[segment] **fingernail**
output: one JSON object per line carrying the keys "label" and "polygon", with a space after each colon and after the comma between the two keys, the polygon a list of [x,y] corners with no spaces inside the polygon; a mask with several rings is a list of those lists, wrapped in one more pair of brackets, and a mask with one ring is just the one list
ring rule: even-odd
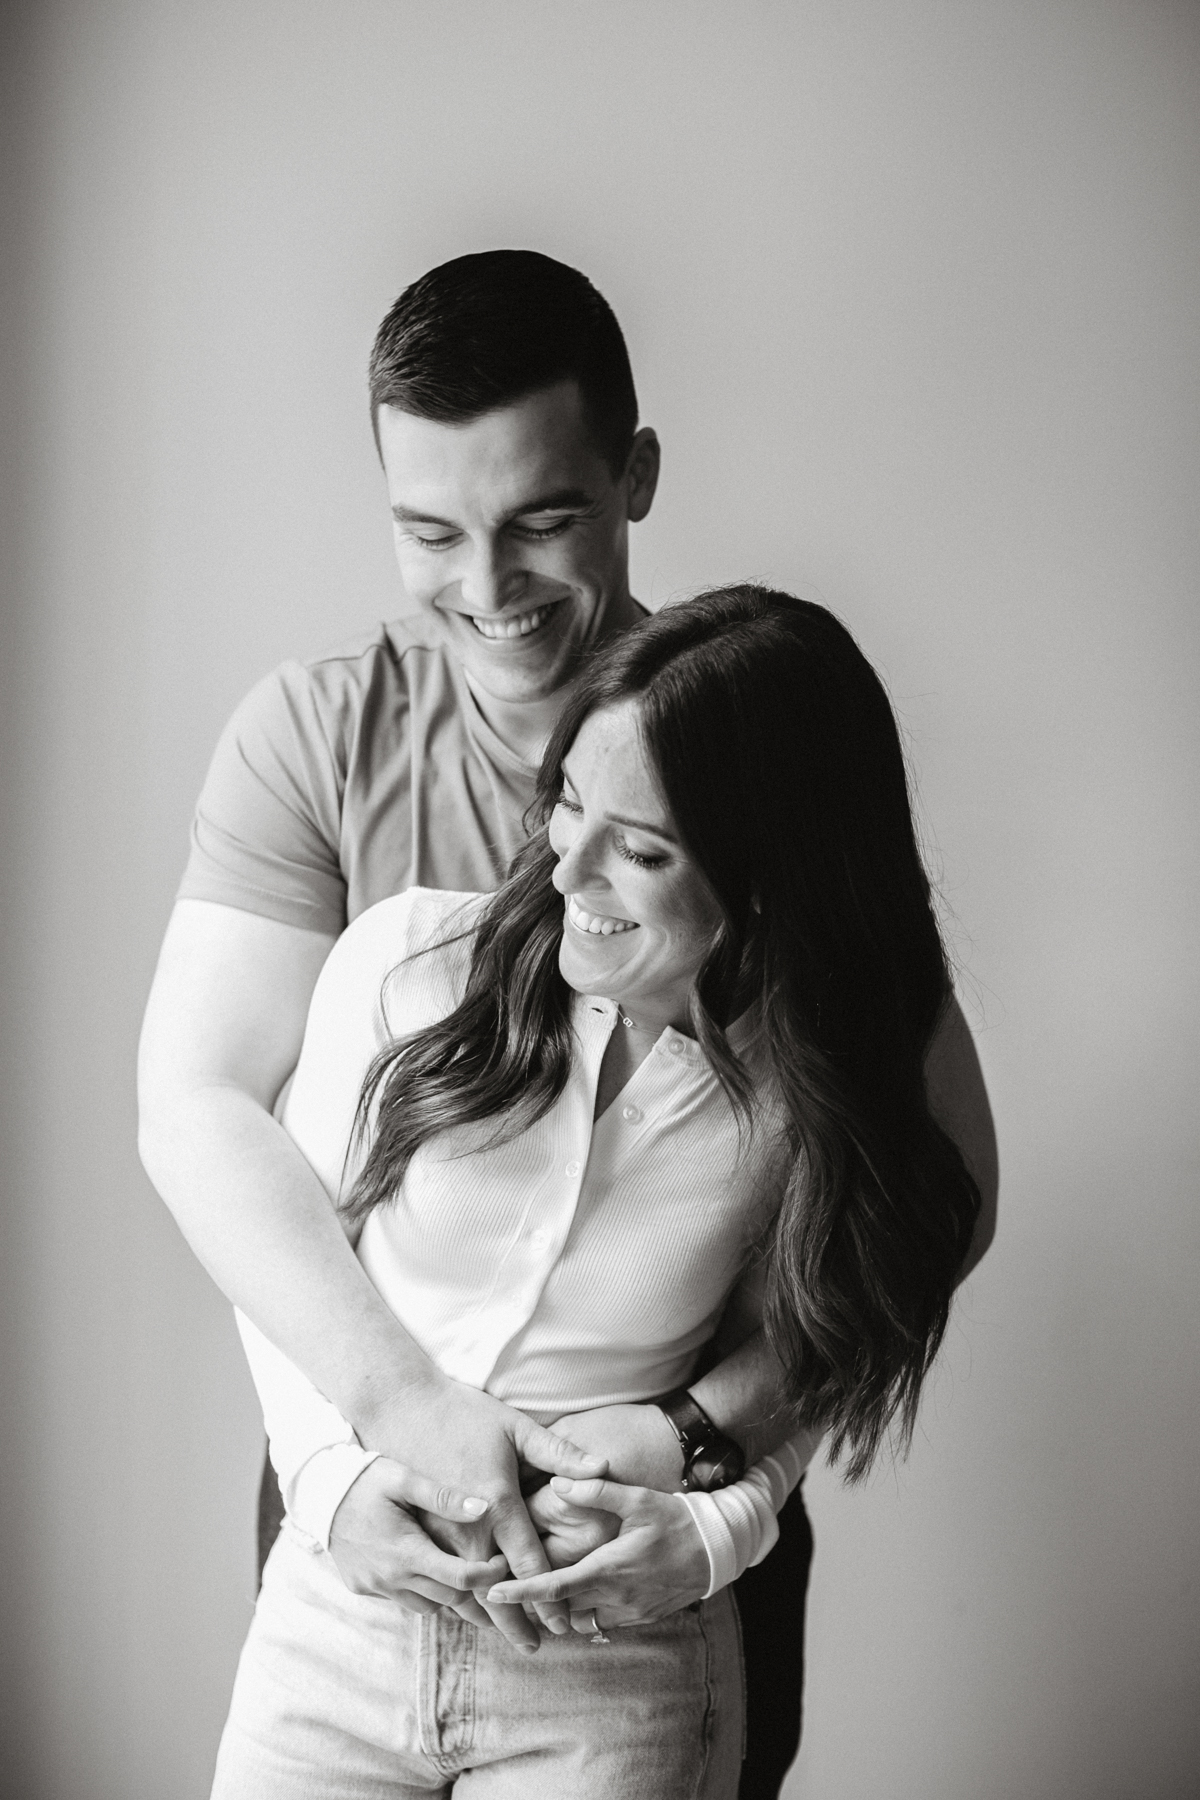
{"label": "fingernail", "polygon": [[466,1512],[479,1516],[488,1510],[488,1502],[482,1498],[471,1497],[464,1499],[463,1508]]}
{"label": "fingernail", "polygon": [[521,1649],[528,1654],[536,1654],[538,1647],[536,1644],[522,1644]]}
{"label": "fingernail", "polygon": [[485,1600],[487,1604],[503,1604],[507,1603],[507,1596],[495,1589],[491,1589],[485,1596]]}
{"label": "fingernail", "polygon": [[552,1620],[548,1622],[548,1629],[555,1635],[564,1635],[570,1630],[569,1626],[564,1622],[560,1620]]}
{"label": "fingernail", "polygon": [[553,1476],[550,1483],[554,1491],[561,1494],[567,1492],[573,1484],[571,1478],[560,1476]]}

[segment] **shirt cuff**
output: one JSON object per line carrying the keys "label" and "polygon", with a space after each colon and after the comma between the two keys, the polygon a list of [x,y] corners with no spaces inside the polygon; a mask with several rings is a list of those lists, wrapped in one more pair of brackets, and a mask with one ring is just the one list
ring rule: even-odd
{"label": "shirt cuff", "polygon": [[708,1599],[766,1557],[779,1538],[777,1514],[804,1472],[811,1451],[805,1439],[790,1440],[751,1468],[739,1482],[710,1493],[682,1493],[709,1556],[710,1584],[703,1598]]}
{"label": "shirt cuff", "polygon": [[366,1450],[356,1443],[340,1443],[321,1448],[307,1460],[289,1484],[284,1499],[288,1526],[294,1539],[313,1553],[328,1549],[333,1519],[340,1504],[358,1476],[378,1457],[379,1453]]}

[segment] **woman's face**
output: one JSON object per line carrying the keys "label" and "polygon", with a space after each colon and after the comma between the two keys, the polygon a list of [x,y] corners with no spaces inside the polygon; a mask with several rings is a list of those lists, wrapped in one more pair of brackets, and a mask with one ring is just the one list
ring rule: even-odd
{"label": "woman's face", "polygon": [[559,859],[552,880],[566,902],[559,968],[572,989],[618,1001],[639,1027],[688,1029],[688,995],[721,923],[721,912],[707,883],[681,843],[641,741],[634,701],[597,711],[586,719],[564,761],[564,791],[550,818],[549,839]]}

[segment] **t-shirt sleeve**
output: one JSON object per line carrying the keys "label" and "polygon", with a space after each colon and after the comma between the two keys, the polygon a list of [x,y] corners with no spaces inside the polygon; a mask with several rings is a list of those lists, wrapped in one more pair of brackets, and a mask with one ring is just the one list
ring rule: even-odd
{"label": "t-shirt sleeve", "polygon": [[345,755],[336,711],[303,666],[289,662],[257,684],[238,707],[219,739],[194,815],[190,854],[178,897],[213,901],[311,930],[340,933],[346,925],[346,884],[340,864],[341,809],[345,785]]}

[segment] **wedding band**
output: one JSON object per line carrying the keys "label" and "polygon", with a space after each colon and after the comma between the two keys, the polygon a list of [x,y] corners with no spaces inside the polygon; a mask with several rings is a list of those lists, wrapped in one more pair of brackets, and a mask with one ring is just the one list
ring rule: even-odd
{"label": "wedding band", "polygon": [[609,1645],[612,1640],[601,1630],[594,1607],[591,1611],[592,1635],[589,1642],[599,1645]]}

